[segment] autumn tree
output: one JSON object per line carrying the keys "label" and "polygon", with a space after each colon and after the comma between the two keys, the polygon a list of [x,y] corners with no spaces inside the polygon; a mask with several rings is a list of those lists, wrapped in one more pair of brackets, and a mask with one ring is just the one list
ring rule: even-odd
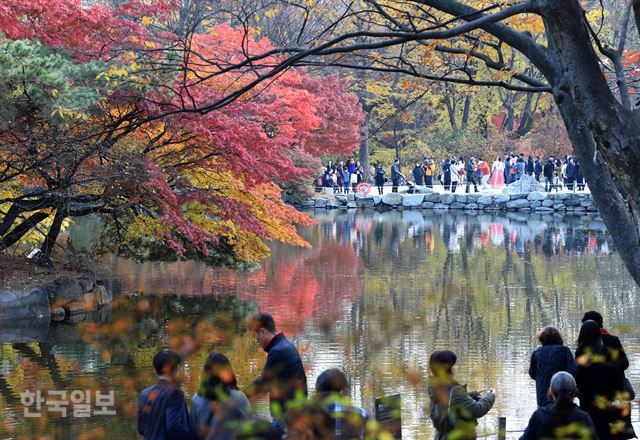
{"label": "autumn tree", "polygon": [[[254,53],[272,52],[270,41],[226,24],[209,24],[206,12],[194,18],[192,10],[175,9],[172,3],[121,2],[117,5],[84,7],[79,2],[64,0],[45,3],[8,1],[1,3],[0,28],[6,36],[1,39],[2,114],[0,120],[0,175],[0,244],[4,250],[29,234],[41,234],[41,261],[47,264],[65,219],[95,213],[102,214],[105,222],[104,248],[141,258],[199,257],[216,264],[257,261],[269,253],[263,239],[307,246],[295,231],[295,224],[309,224],[309,217],[282,203],[276,183],[306,175],[311,171],[295,162],[294,157],[306,157],[309,164],[326,152],[340,153],[353,150],[359,141],[359,127],[362,117],[356,98],[345,93],[348,84],[334,77],[315,78],[303,70],[284,72],[246,94],[225,102],[223,111],[198,111],[199,106],[225,98],[226,91],[252,84],[256,69],[226,69]],[[277,56],[268,56],[264,62],[278,63]]]}

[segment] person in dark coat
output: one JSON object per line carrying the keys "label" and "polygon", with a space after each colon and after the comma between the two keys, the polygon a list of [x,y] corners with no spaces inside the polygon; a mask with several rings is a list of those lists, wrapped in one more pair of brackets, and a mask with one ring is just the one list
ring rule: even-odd
{"label": "person in dark coat", "polygon": [[597,435],[594,424],[589,414],[579,409],[573,401],[577,394],[576,382],[571,374],[563,370],[554,374],[551,378],[549,391],[552,401],[544,407],[539,407],[532,415],[525,431],[519,440],[568,439],[597,440]]}
{"label": "person in dark coat", "polygon": [[576,161],[575,164],[575,170],[576,182],[578,191],[584,191],[585,187],[585,185],[584,176],[580,165],[578,161]]}
{"label": "person in dark coat", "polygon": [[180,355],[172,350],[164,349],[157,353],[153,358],[153,365],[158,378],[158,382],[142,391],[138,401],[137,418],[137,432],[147,440],[195,440],[196,438],[189,425],[187,408],[184,395],[178,384],[178,372],[181,361]]}
{"label": "person in dark coat", "polygon": [[512,175],[511,171],[512,167],[511,159],[509,155],[507,155],[504,160],[504,170],[505,184],[508,185],[513,182]]}
{"label": "person in dark coat", "polygon": [[618,365],[614,360],[611,350],[603,344],[600,327],[595,321],[589,320],[582,324],[578,339],[578,346],[576,353],[577,372],[575,376],[580,396],[580,408],[590,415],[595,425],[599,439],[611,439],[618,440],[636,437],[631,425],[629,408],[621,407],[613,403],[623,394],[623,375]]}
{"label": "person in dark coat", "polygon": [[291,342],[287,340],[283,333],[278,333],[272,315],[265,313],[261,313],[252,317],[248,327],[256,341],[268,354],[262,375],[254,381],[245,391],[246,395],[250,398],[258,394],[269,392],[271,413],[275,427],[283,428],[282,415],[285,411],[289,402],[295,398],[297,393],[307,397],[307,381],[301,358],[297,349]]}
{"label": "person in dark coat", "polygon": [[537,156],[534,165],[534,173],[536,181],[538,182],[540,181],[540,177],[543,171],[543,166],[540,160],[540,156]]}
{"label": "person in dark coat", "polygon": [[393,192],[397,193],[400,180],[402,176],[400,169],[399,160],[400,159],[396,158],[391,168],[392,188],[392,192]]}
{"label": "person in dark coat", "polygon": [[544,175],[545,179],[545,192],[549,192],[553,189],[554,183],[554,178],[555,164],[554,157],[552,156],[548,159],[547,159],[544,165],[543,170]]}
{"label": "person in dark coat", "polygon": [[422,166],[418,163],[416,163],[414,168],[412,171],[412,173],[415,185],[419,186],[423,186],[424,182],[425,172]]}
{"label": "person in dark coat", "polygon": [[384,170],[381,163],[378,163],[376,166],[375,173],[374,177],[375,183],[378,189],[379,195],[383,194],[385,179],[386,179]]}
{"label": "person in dark coat", "polygon": [[531,356],[529,371],[530,377],[536,381],[536,389],[537,403],[539,407],[543,407],[550,402],[548,391],[552,376],[559,371],[566,371],[572,374],[576,373],[576,365],[571,350],[565,345],[562,337],[558,329],[552,326],[547,326],[539,333],[538,338],[541,346],[534,350]]}
{"label": "person in dark coat", "polygon": [[333,420],[333,425],[336,440],[346,440],[363,439],[365,438],[368,413],[362,408],[353,406],[349,400],[349,384],[347,379],[343,372],[338,369],[333,368],[324,371],[318,377],[316,381],[316,400],[330,413]]}
{"label": "person in dark coat", "polygon": [[531,155],[529,155],[528,158],[526,168],[526,174],[530,176],[534,174],[534,161]]}
{"label": "person in dark coat", "polygon": [[575,172],[575,164],[572,158],[569,158],[567,162],[565,171],[566,175],[566,184],[569,191],[573,191],[576,179]]}
{"label": "person in dark coat", "polygon": [[[626,353],[619,338],[613,335],[603,327],[603,317],[599,312],[591,310],[585,313],[582,319],[582,323],[591,320],[597,323],[600,329],[603,345],[608,348],[609,348],[615,360],[624,377],[624,372],[629,366],[629,361]],[[629,400],[635,399],[635,392],[632,397],[630,396]]]}
{"label": "person in dark coat", "polygon": [[451,165],[449,159],[446,159],[443,165],[442,166],[442,171],[444,190],[447,191],[450,189],[451,183]]}
{"label": "person in dark coat", "polygon": [[476,176],[476,172],[475,167],[476,169],[475,159],[472,157],[467,161],[466,166],[466,176],[467,178],[466,191],[464,192],[469,193],[470,191],[470,185],[473,184],[475,192],[479,192],[477,186]]}

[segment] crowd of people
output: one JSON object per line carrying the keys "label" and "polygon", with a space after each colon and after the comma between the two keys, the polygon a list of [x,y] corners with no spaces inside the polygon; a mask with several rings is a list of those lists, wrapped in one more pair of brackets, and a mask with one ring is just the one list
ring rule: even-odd
{"label": "crowd of people", "polygon": [[[295,347],[282,333],[278,333],[272,315],[261,313],[251,318],[248,328],[257,342],[268,354],[262,375],[241,391],[228,358],[223,353],[211,353],[206,360],[198,392],[192,398],[189,412],[179,384],[178,374],[181,356],[168,348],[159,352],[152,359],[159,381],[142,392],[138,405],[137,422],[138,432],[146,439],[286,439],[303,440],[364,439],[367,435],[369,416],[365,410],[350,404],[348,379],[340,369],[332,368],[321,373],[316,380],[314,397],[308,400],[306,375],[300,355]],[[583,317],[575,355],[566,346],[559,330],[551,325],[546,327],[537,335],[540,345],[531,355],[529,374],[536,383],[537,410],[533,414],[520,440],[551,439],[603,439],[622,440],[636,437],[631,422],[629,401],[635,399],[635,393],[625,374],[629,362],[620,340],[604,328],[602,314],[590,310]],[[436,439],[476,439],[477,420],[489,412],[496,400],[495,390],[469,391],[455,379],[456,354],[449,350],[435,350],[429,358],[429,377],[430,417],[436,430]],[[249,398],[262,393],[269,393],[272,422],[261,420],[252,413]],[[574,402],[576,396],[581,401],[578,407]]]}
{"label": "crowd of people", "polygon": [[316,184],[317,189],[322,187],[329,188],[333,188],[334,193],[347,193],[356,191],[356,186],[363,181],[364,173],[364,169],[358,160],[352,159],[348,159],[346,163],[342,160],[335,162],[329,161],[323,171],[322,176],[318,177]]}
{"label": "crowd of people", "polygon": [[[525,158],[524,154],[511,153],[504,156],[498,156],[490,166],[488,162],[474,157],[453,157],[442,160],[437,171],[434,159],[428,158],[414,164],[409,178],[401,172],[400,161],[396,158],[390,169],[392,192],[397,192],[399,186],[410,185],[432,188],[434,184],[442,184],[445,190],[455,193],[458,188],[465,187],[465,193],[470,192],[471,185],[477,193],[479,188],[500,188],[519,180],[525,175],[534,177],[538,182],[545,182],[545,191],[560,190],[564,188],[570,191],[584,191],[585,181],[579,162],[570,156],[565,156],[564,160],[551,156],[543,162],[539,156]],[[346,162],[342,161],[335,162],[331,161],[324,167],[322,175],[316,180],[316,187],[319,192],[321,187],[332,188],[334,193],[343,193],[356,192],[356,186],[364,181],[364,169],[358,160],[350,159]],[[384,186],[388,184],[389,180],[381,162],[377,164],[370,170],[379,195],[383,194]]]}

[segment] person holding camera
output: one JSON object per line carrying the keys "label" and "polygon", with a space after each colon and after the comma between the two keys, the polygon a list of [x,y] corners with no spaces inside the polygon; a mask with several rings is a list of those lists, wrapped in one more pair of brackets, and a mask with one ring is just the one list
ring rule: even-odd
{"label": "person holding camera", "polygon": [[431,372],[429,387],[430,405],[430,417],[437,431],[435,440],[444,440],[448,438],[475,440],[477,436],[476,432],[477,420],[489,412],[495,401],[495,390],[474,391],[468,392],[466,386],[458,383],[454,377],[454,367],[457,360],[455,353],[449,350],[436,350],[431,355],[429,361],[429,368]]}

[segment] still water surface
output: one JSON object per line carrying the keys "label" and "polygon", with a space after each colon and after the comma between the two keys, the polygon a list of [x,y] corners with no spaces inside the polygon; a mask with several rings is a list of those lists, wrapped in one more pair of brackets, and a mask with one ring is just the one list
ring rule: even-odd
{"label": "still water surface", "polygon": [[[314,248],[301,250],[274,244],[272,257],[254,272],[244,273],[226,269],[213,270],[195,262],[140,264],[117,258],[107,259],[108,269],[121,284],[122,294],[111,309],[95,313],[84,322],[60,324],[31,323],[1,330],[3,344],[0,353],[0,438],[48,438],[75,439],[88,432],[96,438],[119,439],[135,438],[135,405],[138,391],[152,381],[151,358],[166,343],[180,344],[182,336],[194,332],[211,335],[211,343],[195,354],[185,366],[185,393],[192,395],[206,354],[213,348],[229,353],[241,383],[247,383],[259,370],[265,359],[243,329],[243,318],[257,310],[271,311],[282,330],[301,348],[311,385],[319,373],[329,367],[342,367],[351,379],[353,400],[371,411],[374,396],[396,393],[402,394],[404,438],[429,438],[434,434],[428,416],[427,359],[435,348],[453,348],[459,359],[457,375],[472,388],[496,388],[497,404],[479,426],[480,433],[494,433],[497,416],[506,416],[508,431],[522,430],[535,407],[535,386],[526,373],[537,330],[549,323],[560,327],[569,346],[574,350],[582,313],[590,308],[602,311],[606,324],[620,336],[632,362],[627,374],[636,389],[640,389],[639,291],[625,270],[603,226],[592,217],[516,215],[488,215],[410,211],[392,212],[315,212],[318,224],[301,232]],[[19,394],[22,390],[91,389],[115,390],[117,416],[60,417],[44,410],[42,418],[24,420]],[[79,243],[91,233],[86,224],[72,232]],[[638,421],[638,407],[634,407],[633,420]]]}

